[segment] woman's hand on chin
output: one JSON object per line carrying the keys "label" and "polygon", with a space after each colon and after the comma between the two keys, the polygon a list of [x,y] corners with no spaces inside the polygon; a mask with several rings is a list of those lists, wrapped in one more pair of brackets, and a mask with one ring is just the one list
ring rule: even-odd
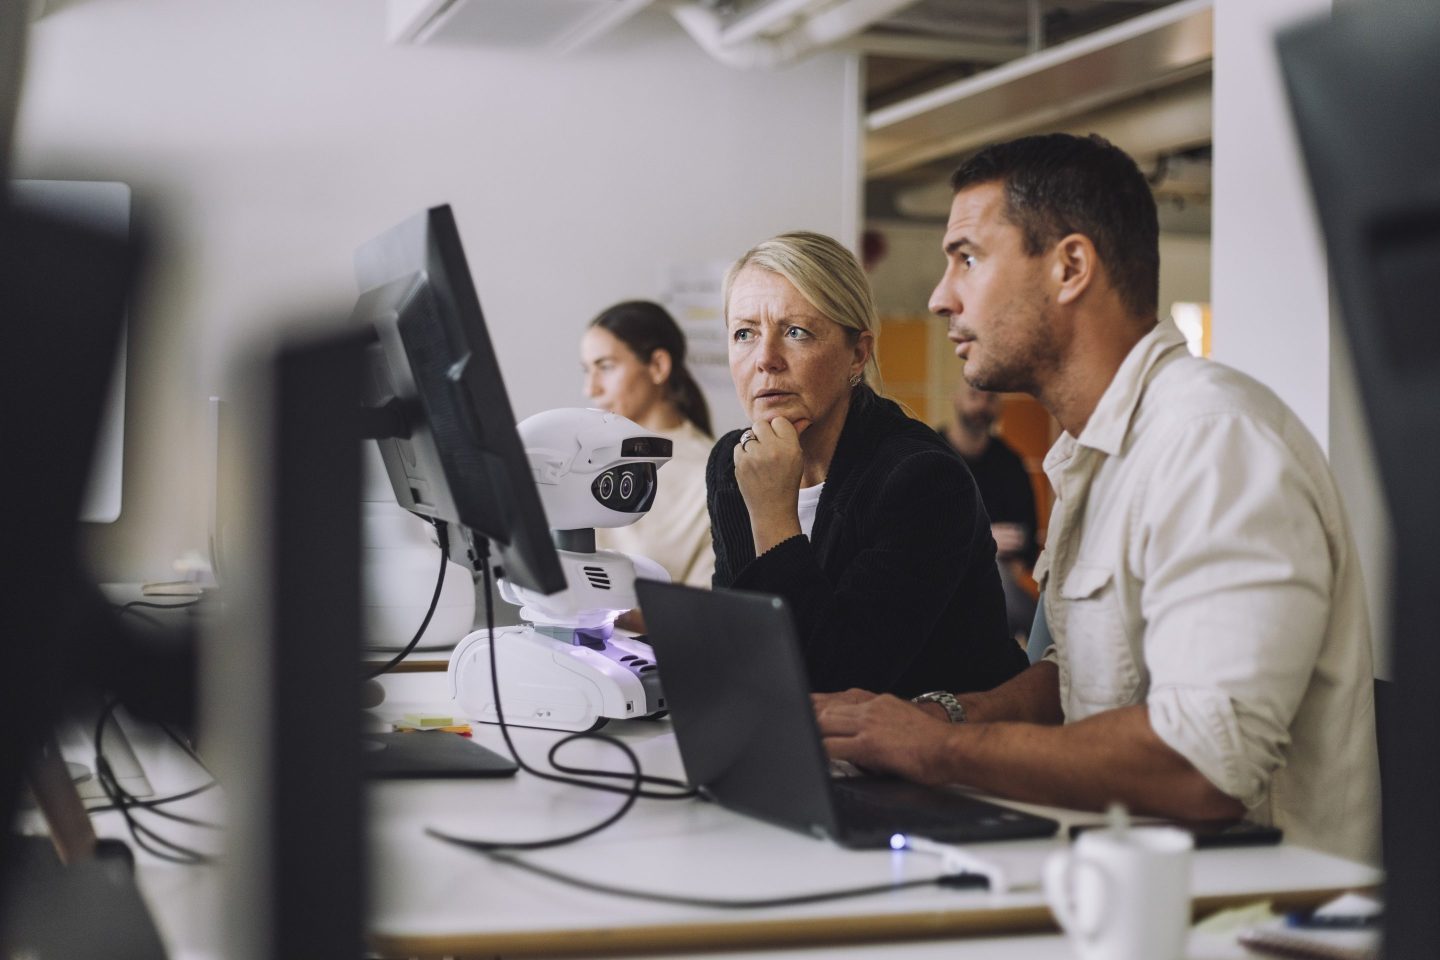
{"label": "woman's hand on chin", "polygon": [[802,532],[798,516],[798,497],[804,465],[798,430],[788,419],[777,417],[770,421],[757,420],[742,436],[734,451],[736,479],[750,515],[757,557],[779,543]]}

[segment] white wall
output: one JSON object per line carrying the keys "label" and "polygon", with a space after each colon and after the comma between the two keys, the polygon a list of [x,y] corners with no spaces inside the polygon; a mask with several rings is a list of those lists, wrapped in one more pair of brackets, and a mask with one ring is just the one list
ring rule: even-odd
{"label": "white wall", "polygon": [[928,300],[944,269],[944,259],[940,248],[945,226],[943,222],[921,223],[899,220],[870,220],[866,226],[882,234],[886,243],[886,255],[873,266],[870,275],[878,313],[882,316],[928,316]]}
{"label": "white wall", "polygon": [[1377,676],[1389,677],[1388,620],[1390,565],[1390,521],[1384,507],[1346,343],[1332,304],[1322,238],[1303,167],[1274,48],[1276,31],[1296,21],[1328,15],[1331,0],[1216,0],[1214,183],[1214,356],[1265,381],[1292,406],[1327,451],[1353,532],[1366,584]]}
{"label": "white wall", "polygon": [[385,46],[381,0],[128,0],[61,4],[32,28],[29,70],[17,136],[16,176],[127,181],[156,231],[151,283],[134,308],[141,325],[132,343],[125,502],[121,521],[91,537],[100,578],[136,580],[164,576],[173,557],[203,542],[203,412],[206,395],[225,389],[225,361],[238,343],[299,312],[347,310],[354,296],[350,257],[357,244],[425,206],[453,204],[518,417],[579,401],[577,337],[587,319],[618,298],[659,295],[666,266],[731,258],[759,239],[788,228],[853,233],[859,192],[855,137],[859,75],[849,55],[827,54],[781,72],[735,72],[711,62],[665,15],[646,15],[577,57],[560,60],[538,51]]}
{"label": "white wall", "polygon": [[1212,248],[1213,357],[1257,377],[1287,402],[1325,448],[1329,441],[1330,329],[1328,283],[1320,233],[1310,202],[1274,48],[1274,34],[1281,25],[1329,11],[1331,0],[1215,0],[1214,137]]}
{"label": "white wall", "polygon": [[1159,238],[1160,258],[1158,307],[1161,317],[1167,316],[1172,305],[1177,302],[1210,302],[1211,286],[1211,241],[1210,236],[1172,233],[1161,233]]}

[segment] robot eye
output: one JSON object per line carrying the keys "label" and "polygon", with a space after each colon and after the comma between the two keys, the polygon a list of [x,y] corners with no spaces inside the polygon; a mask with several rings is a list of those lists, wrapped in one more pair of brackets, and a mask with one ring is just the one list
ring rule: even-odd
{"label": "robot eye", "polygon": [[602,500],[609,500],[612,496],[614,492],[614,477],[612,473],[607,472],[600,477],[598,485],[598,491]]}
{"label": "robot eye", "polygon": [[634,478],[628,471],[622,475],[619,485],[619,493],[622,500],[629,501],[634,491]]}

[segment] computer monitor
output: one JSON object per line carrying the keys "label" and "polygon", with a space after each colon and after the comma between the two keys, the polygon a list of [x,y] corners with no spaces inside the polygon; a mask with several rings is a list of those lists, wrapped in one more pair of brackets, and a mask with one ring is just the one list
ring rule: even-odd
{"label": "computer monitor", "polygon": [[372,410],[393,412],[394,425],[375,434],[398,504],[419,515],[457,525],[462,538],[467,529],[495,544],[506,580],[548,595],[565,588],[565,580],[512,411],[450,207],[440,205],[408,219],[360,247],[355,258],[360,295],[353,318],[374,328],[379,340],[371,349],[367,402]]}
{"label": "computer monitor", "polygon": [[[29,9],[25,4],[11,3],[0,3],[0,184],[9,178],[10,148],[25,59]],[[0,208],[5,207],[6,197],[0,193]]]}
{"label": "computer monitor", "polygon": [[[30,211],[98,231],[123,241],[129,236],[131,216],[131,190],[126,183],[97,181],[16,180],[10,183],[10,198],[17,209]],[[125,399],[126,337],[122,328],[102,417],[101,431],[92,455],[91,472],[78,517],[85,522],[108,523],[119,519],[122,501],[124,403]]]}
{"label": "computer monitor", "polygon": [[133,668],[131,636],[85,575],[76,522],[101,423],[101,415],[121,331],[124,303],[137,256],[134,244],[111,233],[0,204],[0,315],[7,320],[5,349],[0,350],[0,403],[10,413],[4,430],[5,450],[13,468],[0,471],[0,501],[8,505],[0,538],[0,581],[6,585],[0,618],[6,665],[0,672],[0,940],[14,955],[147,956],[159,940],[127,873],[84,859],[59,872],[17,852],[23,847],[12,831],[22,775],[67,709],[104,691],[126,695],[126,674]]}
{"label": "computer monitor", "polygon": [[1384,849],[1387,883],[1385,957],[1429,956],[1440,939],[1440,915],[1432,906],[1440,888],[1440,819],[1434,815],[1440,787],[1440,697],[1440,643],[1436,643],[1440,611],[1440,563],[1434,550],[1440,531],[1440,329],[1435,318],[1433,279],[1440,256],[1440,122],[1433,100],[1440,87],[1440,19],[1432,3],[1394,2],[1335,10],[1332,17],[1293,28],[1279,36],[1279,54],[1329,256],[1330,272],[1339,300],[1394,531],[1390,640],[1395,703],[1379,713]]}
{"label": "computer monitor", "polygon": [[[226,846],[221,871],[225,901],[225,954],[233,958],[351,958],[362,955],[366,872],[363,728],[357,665],[361,650],[360,398],[368,344],[348,322],[342,304],[316,328],[243,353],[234,366],[235,395],[226,403],[233,478],[220,509],[227,515],[226,577],[218,637],[204,659],[203,740],[206,758],[226,788]],[[295,318],[286,331],[305,330],[304,318]]]}

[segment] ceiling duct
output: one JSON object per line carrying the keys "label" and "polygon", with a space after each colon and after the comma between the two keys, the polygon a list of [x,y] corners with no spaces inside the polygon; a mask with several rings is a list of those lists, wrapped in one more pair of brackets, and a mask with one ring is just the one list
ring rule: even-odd
{"label": "ceiling duct", "polygon": [[[392,43],[411,44],[439,43],[521,47],[546,47],[558,53],[569,53],[603,35],[654,2],[650,0],[387,0],[387,35]],[[770,0],[729,9],[710,0],[671,0],[667,5],[678,23],[710,56],[729,66],[744,68],[779,66],[849,39],[918,0]]]}
{"label": "ceiling duct", "polygon": [[420,44],[431,42],[519,47],[544,47],[560,54],[569,53],[600,37],[652,4],[653,0],[387,0],[387,37],[392,44]]}
{"label": "ceiling duct", "polygon": [[[988,142],[1045,129],[1058,129],[1082,115],[1209,74],[1213,59],[1213,0],[1185,0],[1027,56],[873,112],[867,117],[866,172],[869,178],[892,176],[940,159],[957,156]],[[1204,128],[1175,134],[1181,140],[1209,137],[1208,96],[1202,103],[1197,99],[1187,112]]]}
{"label": "ceiling duct", "polygon": [[673,6],[672,13],[677,21],[708,54],[728,66],[740,68],[771,67],[792,62],[812,52],[850,39],[875,23],[916,2],[912,0],[843,0],[828,3],[824,0],[774,0],[744,12],[738,18],[728,21],[712,8],[692,0]]}

